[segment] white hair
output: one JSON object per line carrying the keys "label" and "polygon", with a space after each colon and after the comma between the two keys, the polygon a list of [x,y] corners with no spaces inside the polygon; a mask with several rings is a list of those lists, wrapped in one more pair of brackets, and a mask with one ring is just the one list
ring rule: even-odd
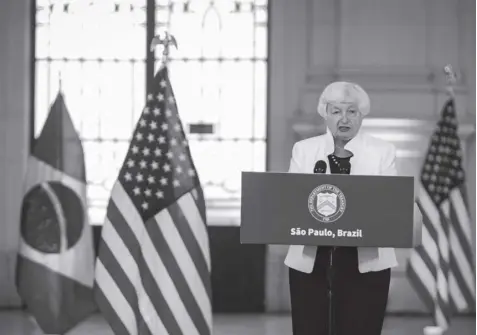
{"label": "white hair", "polygon": [[356,103],[361,114],[365,117],[370,111],[370,100],[368,95],[362,87],[357,84],[348,82],[333,82],[326,87],[323,91],[320,97],[317,108],[318,114],[325,118],[327,113],[326,114],[327,103],[352,102]]}

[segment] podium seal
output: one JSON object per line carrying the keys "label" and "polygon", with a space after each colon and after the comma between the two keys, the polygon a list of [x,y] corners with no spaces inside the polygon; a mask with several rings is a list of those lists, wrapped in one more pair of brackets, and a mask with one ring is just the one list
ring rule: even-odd
{"label": "podium seal", "polygon": [[308,198],[308,208],[311,215],[318,221],[325,223],[330,223],[336,221],[344,214],[346,207],[346,198],[342,191],[336,186],[329,184],[325,184],[317,187],[311,192]]}

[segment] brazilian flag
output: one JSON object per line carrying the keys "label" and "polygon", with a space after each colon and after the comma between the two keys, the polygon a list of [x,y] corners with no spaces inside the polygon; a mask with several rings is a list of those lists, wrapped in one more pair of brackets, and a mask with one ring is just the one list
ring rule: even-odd
{"label": "brazilian flag", "polygon": [[87,214],[86,191],[86,177],[82,144],[67,110],[63,96],[60,91],[55,99],[41,133],[34,143],[28,163],[28,169],[25,181],[25,195],[23,201],[21,217],[21,240],[18,256],[16,282],[19,294],[27,308],[42,330],[48,334],[63,334],[74,327],[96,310],[92,292],[94,277],[94,254],[91,228]]}

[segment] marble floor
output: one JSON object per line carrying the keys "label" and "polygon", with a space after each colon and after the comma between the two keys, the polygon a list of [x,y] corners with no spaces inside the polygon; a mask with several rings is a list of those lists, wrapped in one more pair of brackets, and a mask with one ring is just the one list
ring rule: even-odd
{"label": "marble floor", "polygon": [[[283,314],[261,314],[233,315],[214,315],[214,335],[291,335],[291,320],[289,315]],[[43,335],[30,317],[22,312],[18,311],[0,311],[0,335]],[[400,317],[388,316],[385,321],[385,326],[382,335],[423,335],[423,327],[429,325],[430,319],[419,317]],[[103,318],[98,315],[94,315],[66,334],[69,335],[113,335]],[[476,328],[475,317],[460,317],[453,319],[452,328],[444,335],[472,335],[476,334]]]}

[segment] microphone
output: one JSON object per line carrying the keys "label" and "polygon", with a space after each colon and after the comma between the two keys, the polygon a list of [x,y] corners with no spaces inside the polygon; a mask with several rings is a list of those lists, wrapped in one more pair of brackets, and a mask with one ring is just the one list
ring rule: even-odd
{"label": "microphone", "polygon": [[327,165],[325,161],[321,160],[317,161],[313,170],[313,173],[326,173]]}

